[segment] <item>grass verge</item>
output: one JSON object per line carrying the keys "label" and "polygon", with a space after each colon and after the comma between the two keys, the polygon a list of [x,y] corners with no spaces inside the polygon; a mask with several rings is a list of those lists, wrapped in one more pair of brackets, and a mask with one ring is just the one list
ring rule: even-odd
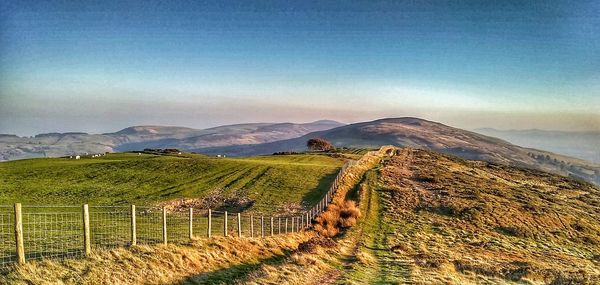
{"label": "grass verge", "polygon": [[303,242],[312,237],[312,233],[298,233],[259,239],[237,238],[217,238],[195,241],[187,245],[172,245],[140,246],[110,250],[97,250],[89,258],[81,259],[49,260],[33,262],[13,268],[5,274],[0,275],[0,284],[160,284],[231,284],[231,280],[241,280],[256,267],[285,258]]}

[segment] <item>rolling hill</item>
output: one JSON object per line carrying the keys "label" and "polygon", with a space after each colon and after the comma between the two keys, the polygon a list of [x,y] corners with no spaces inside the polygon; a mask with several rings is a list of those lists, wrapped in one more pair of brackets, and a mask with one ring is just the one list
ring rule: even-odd
{"label": "rolling hill", "polygon": [[401,149],[397,155],[366,174],[353,197],[359,197],[361,217],[356,225],[331,241],[321,238],[313,238],[285,262],[274,265],[266,264],[247,275],[249,280],[241,284],[497,284],[598,284],[600,280],[600,222],[600,189],[584,182],[535,170],[478,161],[467,161],[456,157],[418,149]]}
{"label": "rolling hill", "polygon": [[458,156],[466,159],[487,161],[509,165],[523,166],[576,177],[595,183],[600,183],[600,166],[591,162],[545,151],[521,147],[500,139],[452,127],[439,123],[416,118],[406,117],[382,119],[374,121],[351,124],[327,130],[310,133],[298,138],[253,145],[235,145],[222,147],[202,148],[195,150],[204,153],[225,153],[231,155],[248,155],[267,154],[283,151],[306,151],[306,140],[315,137],[320,137],[328,140],[338,147],[369,148],[376,148],[383,145],[393,145],[403,147],[412,147],[423,148]]}
{"label": "rolling hill", "polygon": [[382,246],[393,249],[388,254],[395,259],[409,261],[409,275],[417,282],[462,284],[498,280],[502,283],[525,282],[548,284],[593,284],[600,280],[599,260],[600,230],[599,215],[600,189],[578,181],[538,171],[480,162],[470,162],[427,151],[407,149],[384,165],[379,172],[379,184],[372,185],[380,198],[382,211],[380,235],[384,232],[390,232],[391,236],[386,239],[375,240]]}
{"label": "rolling hill", "polygon": [[58,157],[68,155],[136,150],[141,150],[145,148],[175,148],[183,150],[188,150],[206,147],[211,147],[231,145],[256,144],[298,137],[311,132],[324,130],[344,125],[334,121],[323,120],[304,124],[284,123],[265,123],[243,124],[223,126],[201,130],[189,128],[162,126],[139,126],[129,127],[114,133],[95,134],[79,133],[54,133],[40,134],[33,137],[20,137],[13,135],[0,135],[0,161],[41,157]]}
{"label": "rolling hill", "polygon": [[[323,238],[312,231],[262,238],[243,238],[221,237],[197,240],[180,245],[136,247],[98,250],[91,258],[35,261],[18,270],[9,270],[0,280],[14,284],[45,283],[60,280],[66,284],[94,284],[101,280],[110,280],[115,283],[134,284],[145,282],[168,284],[229,284],[233,280],[238,284],[527,284],[535,285],[550,284],[597,284],[600,280],[600,222],[600,188],[574,179],[536,170],[480,161],[471,161],[422,149],[405,148],[396,150],[396,156],[386,158],[362,177],[354,177],[362,183],[343,196],[358,202],[361,213],[357,223],[332,239]],[[274,164],[300,163],[315,164],[313,160],[330,159],[322,156],[294,155],[290,156],[250,158]],[[183,159],[174,157],[139,157],[143,160],[162,159]],[[148,269],[146,274],[140,274],[140,268]]]}
{"label": "rolling hill", "polygon": [[172,148],[208,154],[225,154],[231,156],[247,156],[267,154],[284,151],[306,151],[305,143],[309,139],[315,137],[325,138],[338,147],[367,148],[376,148],[383,145],[424,148],[473,160],[480,160],[512,165],[523,166],[580,178],[589,182],[600,184],[600,165],[588,161],[537,149],[521,147],[500,139],[417,118],[405,117],[383,119],[346,125],[333,121],[319,121],[303,124],[282,123],[270,124],[265,123],[232,125],[200,130],[188,128],[156,126],[144,126],[130,127],[114,133],[98,134],[74,133],[61,133],[41,134],[29,139],[7,135],[0,135],[0,160],[7,160],[45,156],[50,157],[87,153],[140,150],[146,148]]}
{"label": "rolling hill", "polygon": [[94,158],[88,156],[78,160],[66,158],[40,158],[5,162],[0,164],[0,205],[8,205],[18,202],[28,205],[79,205],[85,203],[96,205],[127,205],[132,203],[140,205],[163,205],[172,207],[227,208],[267,212],[300,210],[304,206],[313,205],[329,187],[344,160],[323,155],[300,155],[236,158],[218,158],[201,155],[184,153],[180,155],[160,155],[129,153],[116,153]]}

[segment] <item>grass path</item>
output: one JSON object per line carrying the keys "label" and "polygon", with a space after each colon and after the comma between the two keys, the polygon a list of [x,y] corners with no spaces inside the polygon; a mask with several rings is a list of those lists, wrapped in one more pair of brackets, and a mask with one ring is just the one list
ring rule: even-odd
{"label": "grass path", "polygon": [[[380,186],[379,166],[366,172],[361,181],[360,185],[356,185],[352,191],[348,193],[348,197],[360,197],[359,205],[362,215],[356,226],[347,230],[335,239],[339,247],[323,248],[311,253],[299,252],[293,254],[278,264],[259,267],[254,273],[247,274],[250,278],[238,283],[243,284],[312,284],[316,285],[329,284],[412,284],[412,262],[391,250],[394,239],[393,228],[388,216],[384,215],[387,210],[388,205],[385,200],[387,191]],[[408,155],[406,159],[411,160]]]}
{"label": "grass path", "polygon": [[347,232],[343,242],[345,246],[342,248],[343,272],[338,279],[333,283],[337,284],[412,284],[410,276],[411,263],[394,253],[388,244],[388,236],[394,234],[385,220],[383,207],[380,194],[381,190],[378,184],[378,170],[374,169],[367,173],[361,187],[361,194],[360,206],[363,216],[358,225]]}

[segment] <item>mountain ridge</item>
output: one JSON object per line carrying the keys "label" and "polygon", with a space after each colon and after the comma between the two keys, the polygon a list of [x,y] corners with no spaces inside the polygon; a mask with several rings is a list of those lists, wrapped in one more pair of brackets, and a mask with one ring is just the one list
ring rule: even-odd
{"label": "mountain ridge", "polygon": [[[55,157],[80,154],[138,150],[150,147],[155,148],[179,148],[184,149],[231,144],[260,143],[300,136],[313,131],[337,127],[344,124],[330,120],[320,120],[306,123],[257,123],[239,124],[219,126],[206,129],[197,129],[185,127],[152,125],[142,125],[127,127],[112,133],[90,134],[82,132],[48,133],[41,134],[31,137],[21,137],[9,134],[0,135],[0,161],[41,157]],[[203,137],[211,139],[204,144]],[[269,127],[273,129],[264,129]]]}
{"label": "mountain ridge", "polygon": [[538,149],[522,147],[501,139],[445,125],[440,123],[412,117],[386,118],[373,121],[350,124],[336,128],[307,134],[301,137],[262,144],[253,144],[195,149],[195,151],[213,154],[242,155],[240,156],[266,154],[289,151],[306,151],[305,143],[309,138],[318,137],[328,140],[336,147],[375,148],[384,145],[393,145],[403,147],[423,148],[472,160],[479,160],[537,169],[579,178],[593,183],[600,184],[600,165],[580,159],[570,157]]}

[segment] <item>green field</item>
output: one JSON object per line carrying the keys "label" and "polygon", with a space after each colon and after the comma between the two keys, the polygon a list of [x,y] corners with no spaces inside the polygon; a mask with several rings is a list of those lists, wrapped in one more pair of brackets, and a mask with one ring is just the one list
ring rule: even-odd
{"label": "green field", "polygon": [[139,205],[152,205],[161,201],[168,201],[183,198],[200,198],[219,190],[226,194],[231,193],[248,198],[254,202],[251,210],[262,211],[273,211],[282,205],[289,203],[311,205],[316,202],[328,188],[344,161],[324,155],[308,154],[238,158],[217,158],[194,154],[185,154],[178,156],[173,156],[130,153],[117,153],[95,158],[83,157],[79,160],[64,158],[45,158],[14,161],[0,163],[0,204],[8,205],[17,202],[32,205],[78,205],[86,203],[93,205],[125,205],[133,203]]}

